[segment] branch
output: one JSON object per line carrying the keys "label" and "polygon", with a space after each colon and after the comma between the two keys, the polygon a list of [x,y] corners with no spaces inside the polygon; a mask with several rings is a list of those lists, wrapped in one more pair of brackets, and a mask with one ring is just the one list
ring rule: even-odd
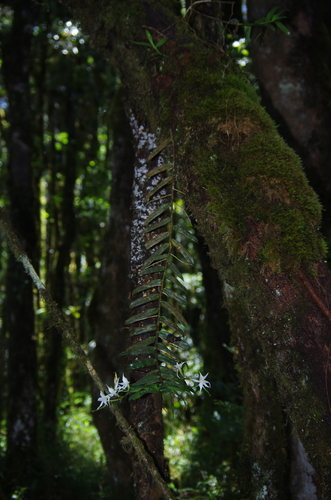
{"label": "branch", "polygon": [[[55,326],[65,342],[85,367],[100,391],[107,392],[106,386],[100,378],[84,350],[74,339],[75,338],[73,329],[68,323],[67,319],[54,301],[36,272],[21,244],[12,226],[5,209],[0,207],[0,226],[7,239],[9,246],[17,261],[22,263],[26,272],[32,279],[35,285],[46,304],[53,320]],[[164,481],[154,463],[152,457],[146,452],[143,444],[118,407],[115,403],[110,403],[108,407],[115,418],[118,426],[125,435],[125,444],[129,444],[137,455],[139,460],[144,467],[151,475],[153,479],[160,489],[166,500],[174,499],[173,495],[166,482]]]}

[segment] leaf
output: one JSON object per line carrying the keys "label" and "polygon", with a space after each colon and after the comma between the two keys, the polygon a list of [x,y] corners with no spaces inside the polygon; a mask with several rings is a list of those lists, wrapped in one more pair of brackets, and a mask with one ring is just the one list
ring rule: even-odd
{"label": "leaf", "polygon": [[178,277],[183,280],[183,278],[182,274],[178,268],[173,262],[169,262],[168,265],[168,266],[174,274]]}
{"label": "leaf", "polygon": [[144,222],[145,227],[146,226],[153,220],[159,216],[167,210],[171,205],[171,203],[168,203],[161,205],[159,208],[154,211],[148,216]]}
{"label": "leaf", "polygon": [[171,357],[161,353],[160,354],[159,352],[157,357],[159,361],[173,366],[179,361],[175,358],[171,358]]}
{"label": "leaf", "polygon": [[156,46],[157,48],[160,47],[166,43],[168,39],[166,38],[162,38],[161,40],[156,43]]}
{"label": "leaf", "polygon": [[157,280],[151,280],[150,282],[146,283],[145,284],[138,287],[133,290],[132,295],[136,294],[154,287],[158,287],[161,286],[162,281],[159,279],[155,279]]}
{"label": "leaf", "polygon": [[147,160],[149,161],[155,157],[158,154],[171,142],[171,138],[169,138],[164,141],[148,156]]}
{"label": "leaf", "polygon": [[174,227],[173,225],[173,230],[177,231],[180,234],[184,236],[188,239],[196,243],[198,243],[198,241],[194,234],[193,234],[188,231],[184,229],[179,226],[175,225]]}
{"label": "leaf", "polygon": [[174,354],[172,350],[164,344],[162,342],[158,342],[155,347],[157,348],[159,352],[158,354],[162,353],[161,352],[167,356],[167,360],[169,357],[172,358],[174,357]]}
{"label": "leaf", "polygon": [[165,269],[165,267],[163,266],[157,265],[155,266],[149,267],[140,271],[139,274],[139,275],[143,275],[157,273],[163,272]]}
{"label": "leaf", "polygon": [[277,7],[274,7],[270,10],[266,16],[266,18],[265,18],[267,22],[271,22],[275,13],[279,7],[280,6],[275,6]]}
{"label": "leaf", "polygon": [[151,45],[154,47],[155,47],[155,44],[152,36],[150,32],[148,31],[150,30],[145,30],[145,33],[150,44]]}
{"label": "leaf", "polygon": [[[133,351],[139,346],[140,348],[144,348],[147,346],[149,346],[155,342],[156,337],[155,336],[153,337],[149,337],[146,339],[140,340],[138,341],[134,344],[129,347],[123,352],[119,355],[141,354],[145,354],[143,353],[137,353]],[[153,347],[153,351],[155,351],[154,345]]]}
{"label": "leaf", "polygon": [[147,200],[151,198],[155,193],[168,184],[172,181],[172,177],[167,177],[161,181],[149,192],[147,194],[145,198]]}
{"label": "leaf", "polygon": [[166,295],[166,296],[175,300],[181,304],[184,305],[187,303],[187,300],[185,296],[180,295],[176,292],[170,289],[164,288],[162,291],[162,293]]}
{"label": "leaf", "polygon": [[153,370],[153,371],[146,374],[146,375],[130,386],[130,390],[132,389],[133,391],[139,387],[153,384],[161,382],[160,381],[160,374],[159,370]]}
{"label": "leaf", "polygon": [[133,346],[132,346],[122,353],[120,354],[123,355],[135,355],[154,354],[155,352],[155,347],[153,346],[143,346],[139,345],[140,343],[139,341],[138,343]]}
{"label": "leaf", "polygon": [[160,221],[150,225],[146,228],[143,231],[144,234],[148,233],[163,226],[168,224],[171,220],[171,217],[166,217],[168,218],[165,218]]}
{"label": "leaf", "polygon": [[183,257],[186,263],[190,264],[190,265],[194,266],[194,260],[193,258],[185,248],[179,243],[175,240],[173,239],[171,240],[173,244],[179,251]]}
{"label": "leaf", "polygon": [[139,314],[133,316],[126,320],[125,323],[127,325],[140,321],[151,318],[157,315],[158,311],[158,309],[156,308],[150,308],[152,309],[148,309]]}
{"label": "leaf", "polygon": [[140,391],[129,396],[129,400],[135,400],[140,398],[146,394],[148,394],[160,392],[160,390],[158,386],[156,385],[154,385],[144,389],[142,387],[141,391]]}
{"label": "leaf", "polygon": [[163,171],[172,169],[173,167],[173,163],[168,163],[166,164],[162,164],[149,171],[147,174],[147,177],[151,177],[158,174]]}
{"label": "leaf", "polygon": [[250,26],[245,26],[244,28],[245,34],[246,42],[247,46],[250,42],[251,40],[251,31],[252,27]]}
{"label": "leaf", "polygon": [[151,328],[148,328],[149,325],[147,325],[146,328],[134,328],[130,330],[130,336],[140,335],[145,334],[149,334],[153,333],[154,334],[156,330],[156,325],[150,325]]}
{"label": "leaf", "polygon": [[[170,345],[176,347],[174,348],[178,348],[178,342],[182,340],[182,337],[178,336],[177,337],[173,334],[171,334],[167,331],[161,330],[162,331],[158,332],[158,335],[162,342],[163,342],[167,345]],[[173,339],[171,338],[174,337]]]}
{"label": "leaf", "polygon": [[159,294],[152,294],[141,297],[131,302],[129,306],[130,308],[131,309],[147,303],[150,302],[152,302],[158,300],[160,296]]}
{"label": "leaf", "polygon": [[275,23],[277,27],[287,35],[290,36],[291,34],[289,30],[284,26],[284,24],[279,21],[276,21]]}
{"label": "leaf", "polygon": [[167,274],[166,278],[181,289],[183,291],[186,293],[187,293],[187,290],[184,284],[179,281],[179,279],[178,279],[174,276]]}
{"label": "leaf", "polygon": [[184,330],[174,323],[168,318],[164,316],[160,316],[160,322],[161,322],[173,330],[177,331],[182,337],[183,334],[183,336],[185,335]]}
{"label": "leaf", "polygon": [[165,232],[158,234],[149,240],[145,245],[146,249],[149,249],[158,244],[162,241],[167,238],[169,238],[170,234],[169,232]]}
{"label": "leaf", "polygon": [[187,322],[180,312],[171,304],[170,303],[165,301],[161,301],[162,306],[164,307],[173,314],[180,324],[181,324],[185,327],[189,326],[188,325]]}
{"label": "leaf", "polygon": [[146,42],[139,42],[132,40],[130,40],[132,44],[133,43],[137,45],[140,45],[150,47],[150,44]]}
{"label": "leaf", "polygon": [[159,263],[168,259],[168,254],[161,254],[161,255],[155,252],[155,253],[146,260],[142,268],[144,271],[144,269],[148,269],[150,265],[154,262]]}
{"label": "leaf", "polygon": [[130,371],[138,370],[142,368],[147,368],[154,365],[155,367],[155,361],[154,357],[147,357],[149,358],[138,359],[130,363],[129,368]]}
{"label": "leaf", "polygon": [[161,247],[156,250],[144,263],[142,267],[142,269],[144,269],[154,262],[159,261],[165,260],[168,258],[168,254],[163,254],[163,252],[169,248],[169,243],[164,243]]}

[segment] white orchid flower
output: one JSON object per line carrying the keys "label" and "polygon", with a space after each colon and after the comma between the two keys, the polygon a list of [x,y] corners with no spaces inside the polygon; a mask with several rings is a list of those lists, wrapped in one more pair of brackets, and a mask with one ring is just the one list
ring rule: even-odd
{"label": "white orchid flower", "polygon": [[100,401],[100,404],[97,410],[106,406],[110,403],[109,402],[111,396],[108,393],[107,395],[102,392],[104,391],[100,391],[100,398],[99,396],[98,401]]}
{"label": "white orchid flower", "polygon": [[125,391],[128,387],[129,389],[130,384],[129,380],[126,378],[124,374],[122,374],[122,381],[119,385],[119,391]]}
{"label": "white orchid flower", "polygon": [[179,374],[182,374],[182,368],[185,363],[186,365],[186,362],[181,362],[183,363],[177,363],[174,365],[174,369],[176,372],[177,377],[179,377]]}
{"label": "white orchid flower", "polygon": [[119,376],[118,378],[116,371],[114,374],[114,389],[116,393],[120,390],[119,387]]}
{"label": "white orchid flower", "polygon": [[200,392],[204,388],[206,389],[211,388],[211,383],[205,379],[208,377],[209,373],[208,373],[204,376],[203,376],[200,371],[199,375],[199,379],[195,381],[198,383]]}
{"label": "white orchid flower", "polygon": [[108,395],[110,398],[116,396],[117,394],[117,393],[116,389],[110,388],[107,384],[106,388],[107,387],[109,393]]}

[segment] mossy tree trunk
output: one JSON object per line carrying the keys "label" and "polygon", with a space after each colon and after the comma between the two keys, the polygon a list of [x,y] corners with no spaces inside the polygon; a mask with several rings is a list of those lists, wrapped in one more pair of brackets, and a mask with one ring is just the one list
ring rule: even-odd
{"label": "mossy tree trunk", "polygon": [[[308,184],[299,159],[279,136],[275,125],[260,105],[254,92],[226,53],[216,47],[203,44],[188,27],[186,21],[177,16],[180,7],[177,1],[135,1],[127,2],[68,0],[67,4],[75,8],[77,17],[91,37],[93,44],[107,51],[119,69],[126,92],[126,98],[138,118],[149,126],[161,142],[172,134],[175,144],[175,162],[181,187],[199,230],[208,244],[214,264],[222,279],[241,367],[248,370],[254,363],[257,349],[260,371],[268,375],[266,391],[270,401],[277,399],[293,423],[321,483],[325,498],[331,497],[331,482],[330,478],[331,424],[329,396],[330,372],[330,310],[331,278],[324,262],[325,248],[319,229],[321,210],[317,197]],[[284,443],[281,413],[269,415],[270,410],[256,392],[258,417],[262,427],[266,421],[276,428],[271,448],[279,450],[272,463],[254,462],[258,478],[254,493],[248,497],[280,498],[275,477],[283,476],[284,454],[279,443]],[[145,31],[147,26],[155,41],[167,36],[168,42],[162,46],[163,57],[150,48],[132,42],[146,42]]]}

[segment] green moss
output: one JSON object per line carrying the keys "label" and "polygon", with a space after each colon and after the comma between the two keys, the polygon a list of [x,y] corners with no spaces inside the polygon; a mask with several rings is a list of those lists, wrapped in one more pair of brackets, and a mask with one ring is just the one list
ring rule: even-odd
{"label": "green moss", "polygon": [[[317,197],[308,184],[299,159],[278,135],[275,125],[259,104],[254,92],[234,68],[227,68],[229,61],[216,63],[200,54],[181,75],[180,84],[176,89],[181,109],[177,127],[177,141],[180,163],[196,174],[208,198],[207,209],[217,226],[219,236],[232,258],[240,258],[246,253],[251,255],[253,259],[274,270],[277,262],[278,271],[294,268],[301,264],[317,260],[324,255],[325,247],[322,239],[317,230],[321,219],[321,208]],[[246,252],[245,248],[251,243],[256,251]],[[205,137],[203,144],[196,140]]]}

